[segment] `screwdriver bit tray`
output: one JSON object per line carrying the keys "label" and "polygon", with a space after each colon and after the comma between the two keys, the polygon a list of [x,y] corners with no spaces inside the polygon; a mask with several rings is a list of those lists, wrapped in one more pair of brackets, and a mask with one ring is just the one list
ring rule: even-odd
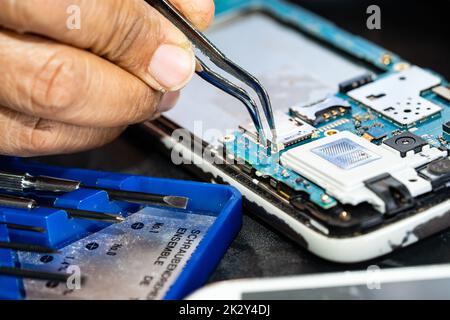
{"label": "screwdriver bit tray", "polygon": [[[240,229],[242,221],[241,196],[236,189],[226,186],[79,169],[48,166],[17,158],[0,157],[0,171],[28,174],[35,177],[46,176],[82,182],[83,187],[70,192],[55,194],[48,192],[28,192],[20,194],[0,190],[1,195],[30,198],[42,205],[31,208],[17,208],[0,204],[0,243],[13,243],[38,247],[31,250],[13,250],[9,248],[0,248],[0,299],[180,299],[199,287],[205,282]],[[118,200],[112,200],[105,189],[184,197],[188,199],[187,209],[183,209],[153,205],[145,205]],[[116,223],[70,215],[70,210],[109,214],[122,219]],[[67,277],[67,283],[60,280]]]}

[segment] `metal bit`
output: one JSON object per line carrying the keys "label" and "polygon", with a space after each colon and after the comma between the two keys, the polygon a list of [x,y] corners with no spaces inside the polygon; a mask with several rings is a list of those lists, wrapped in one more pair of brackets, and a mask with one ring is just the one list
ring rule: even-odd
{"label": "metal bit", "polygon": [[38,245],[21,243],[9,242],[0,241],[0,249],[7,249],[16,251],[29,252],[47,254],[55,254],[59,253],[59,251],[54,249]]}
{"label": "metal bit", "polygon": [[0,195],[0,206],[14,208],[29,210],[40,208],[47,208],[65,211],[68,215],[74,218],[78,218],[108,222],[113,223],[123,222],[125,220],[122,216],[118,215],[97,212],[77,209],[64,208],[58,207],[48,207],[40,206],[34,199],[30,199],[26,198],[7,195]]}
{"label": "metal bit", "polygon": [[179,209],[186,209],[188,204],[189,199],[185,197],[166,195],[160,195],[148,193],[111,189],[105,189],[85,185],[78,181],[63,179],[54,177],[42,176],[34,176],[27,174],[0,171],[0,189],[17,193],[23,193],[29,191],[45,192],[58,193],[56,194],[71,192],[82,188],[86,189],[99,190],[107,192],[110,199],[123,201],[145,205],[155,205],[169,207],[173,207]]}
{"label": "metal bit", "polygon": [[137,202],[141,204],[150,205],[156,205],[169,207],[181,209],[186,209],[188,204],[189,199],[185,197],[160,195],[144,193],[136,192],[131,193],[127,191],[117,190],[108,189],[107,191],[110,197],[116,200],[123,200],[129,202]]}
{"label": "metal bit", "polygon": [[69,280],[70,274],[57,273],[34,270],[28,269],[8,267],[0,267],[0,276],[9,276],[19,278],[23,278],[39,280],[52,281],[60,282],[65,283]]}
{"label": "metal bit", "polygon": [[119,223],[125,221],[125,218],[119,215],[110,214],[90,211],[75,209],[61,208],[55,207],[55,209],[58,209],[66,211],[71,217],[85,219],[89,220],[93,220],[112,223]]}

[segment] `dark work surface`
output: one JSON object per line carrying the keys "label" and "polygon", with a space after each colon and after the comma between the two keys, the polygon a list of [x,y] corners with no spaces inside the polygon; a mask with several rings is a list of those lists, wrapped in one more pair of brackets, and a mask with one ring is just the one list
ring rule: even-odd
{"label": "dark work surface", "polygon": [[[448,30],[450,22],[445,16],[444,4],[449,1],[427,1],[422,3],[399,1],[397,5],[392,5],[392,1],[339,1],[339,7],[336,1],[312,1],[297,1],[335,22],[343,28],[353,33],[359,34],[399,54],[409,60],[422,66],[431,68],[450,78],[450,74]],[[341,265],[327,262],[314,256],[257,220],[253,215],[249,213],[245,216],[242,230],[211,277],[211,281],[249,277],[265,277],[345,270],[360,269],[375,263],[381,267],[391,267],[450,262],[450,232],[440,234],[380,259],[357,265]],[[166,157],[158,152],[152,142],[138,142],[133,134],[127,133],[117,141],[103,148],[93,151],[75,155],[53,157],[42,159],[46,162],[68,166],[141,174],[152,176],[193,180],[197,179],[181,167],[174,166]],[[382,31],[370,31],[365,28],[365,8],[371,3],[379,3],[382,9],[383,27]]]}

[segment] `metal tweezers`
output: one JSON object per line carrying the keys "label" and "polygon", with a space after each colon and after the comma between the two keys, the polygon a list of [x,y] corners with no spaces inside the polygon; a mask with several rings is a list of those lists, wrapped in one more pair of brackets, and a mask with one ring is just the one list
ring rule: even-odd
{"label": "metal tweezers", "polygon": [[[145,0],[157,10],[180,30],[184,33],[197,49],[201,51],[213,63],[218,67],[247,85],[257,93],[266,118],[268,123],[268,127],[271,131],[271,141],[276,149],[276,131],[272,108],[270,100],[267,91],[256,78],[241,67],[229,59],[185,18],[168,0]],[[254,124],[259,136],[259,142],[265,146],[269,146],[265,129],[258,106],[254,100],[247,91],[213,71],[202,61],[197,57],[197,65],[196,72],[201,78],[223,91],[238,99],[244,104],[248,111]]]}

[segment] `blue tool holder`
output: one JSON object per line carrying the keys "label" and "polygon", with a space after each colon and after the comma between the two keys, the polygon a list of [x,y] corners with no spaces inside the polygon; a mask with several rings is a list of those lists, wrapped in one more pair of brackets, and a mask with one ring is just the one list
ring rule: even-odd
{"label": "blue tool holder", "polygon": [[[22,299],[21,288],[21,284],[19,279],[12,277],[4,277],[0,276],[0,298],[5,299]],[[6,267],[15,267],[15,254],[13,251],[5,249],[0,249],[0,265]],[[9,242],[8,230],[5,225],[0,225],[0,241]],[[6,222],[4,215],[0,214],[0,222]]]}
{"label": "blue tool holder", "polygon": [[[24,172],[34,175],[52,176],[80,181],[85,185],[98,187],[159,194],[170,194],[190,198],[187,210],[199,214],[215,215],[216,219],[192,255],[179,276],[166,295],[165,299],[180,299],[205,283],[213,270],[240,229],[242,222],[242,202],[240,193],[233,187],[203,183],[155,178],[133,175],[48,166],[16,158],[0,157],[0,168],[5,171]],[[47,233],[39,233],[10,229],[0,223],[0,241],[9,241],[41,245],[57,249],[98,231],[110,224],[101,222],[71,218],[62,210],[42,208],[34,209],[32,213],[26,210],[0,207],[0,222],[5,222],[45,228]],[[61,207],[110,213],[137,212],[141,206],[119,201],[110,201],[105,191],[82,189],[56,197],[55,204]],[[22,281],[13,277],[0,276],[0,299],[24,299]],[[11,267],[20,267],[16,258],[16,253],[10,250],[0,249],[0,266]]]}

